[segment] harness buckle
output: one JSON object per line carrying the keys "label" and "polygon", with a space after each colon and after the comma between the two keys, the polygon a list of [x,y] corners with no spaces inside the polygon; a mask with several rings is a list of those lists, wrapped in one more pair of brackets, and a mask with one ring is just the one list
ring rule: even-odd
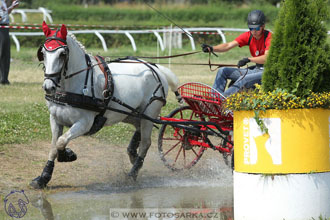
{"label": "harness buckle", "polygon": [[109,99],[110,97],[110,92],[107,90],[103,90],[102,94],[104,98],[105,99]]}
{"label": "harness buckle", "polygon": [[85,96],[89,95],[88,94],[88,89],[86,88],[85,87],[82,91]]}
{"label": "harness buckle", "polygon": [[105,57],[105,61],[106,63],[110,63],[111,62],[111,58],[109,57]]}
{"label": "harness buckle", "polygon": [[89,67],[93,64],[92,63],[90,59],[87,59],[86,62],[87,62],[87,66]]}

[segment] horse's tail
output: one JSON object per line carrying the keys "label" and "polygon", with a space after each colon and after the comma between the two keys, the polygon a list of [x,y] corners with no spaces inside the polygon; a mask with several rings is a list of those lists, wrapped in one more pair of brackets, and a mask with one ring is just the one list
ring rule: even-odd
{"label": "horse's tail", "polygon": [[176,98],[180,104],[183,104],[183,100],[179,92],[178,93],[179,82],[178,78],[176,76],[170,69],[160,65],[156,65],[165,76],[167,80],[168,84],[171,89],[175,94]]}

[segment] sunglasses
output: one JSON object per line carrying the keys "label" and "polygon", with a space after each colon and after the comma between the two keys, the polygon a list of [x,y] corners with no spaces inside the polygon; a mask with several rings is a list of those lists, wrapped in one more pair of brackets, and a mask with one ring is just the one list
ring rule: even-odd
{"label": "sunglasses", "polygon": [[261,27],[256,27],[258,28],[250,28],[249,27],[250,31],[257,30],[255,31],[260,31]]}

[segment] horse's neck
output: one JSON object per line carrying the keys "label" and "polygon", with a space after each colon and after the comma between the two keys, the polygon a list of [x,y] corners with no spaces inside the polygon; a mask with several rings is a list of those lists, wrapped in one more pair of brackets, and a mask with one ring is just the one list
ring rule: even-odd
{"label": "horse's neck", "polygon": [[97,97],[102,97],[102,89],[104,85],[104,81],[100,80],[99,75],[104,75],[97,66],[93,66],[98,62],[94,58],[90,57],[92,66],[89,70],[87,70],[88,66],[86,60],[86,55],[84,50],[80,48],[77,42],[71,38],[67,38],[69,53],[68,68],[66,74],[67,76],[78,72],[79,71],[83,70],[82,72],[70,78],[64,80],[64,85],[60,87],[62,87],[64,91],[73,93],[82,94],[84,87],[86,79],[87,72],[89,72],[88,76],[87,87],[87,95],[92,96],[91,80],[91,76],[93,76],[93,85],[96,98]]}
{"label": "horse's neck", "polygon": [[[85,57],[85,52],[80,48],[78,44],[71,39],[70,40],[68,39],[69,56],[66,73],[67,76],[73,74],[86,68],[87,68],[87,65]],[[71,92],[80,94],[84,85],[87,70],[82,72],[70,78],[64,80],[63,87],[66,92]]]}

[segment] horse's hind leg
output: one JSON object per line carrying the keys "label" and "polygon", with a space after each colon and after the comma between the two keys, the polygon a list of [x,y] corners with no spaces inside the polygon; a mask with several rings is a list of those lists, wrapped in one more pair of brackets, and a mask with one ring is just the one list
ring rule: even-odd
{"label": "horse's hind leg", "polygon": [[135,163],[136,159],[138,156],[137,152],[137,148],[138,148],[141,141],[141,132],[137,129],[132,137],[132,138],[129,145],[127,149],[127,152],[129,156],[130,161],[133,165]]}
{"label": "horse's hind leg", "polygon": [[139,170],[141,169],[143,165],[144,159],[151,144],[151,132],[152,134],[153,123],[149,121],[145,120],[141,120],[141,140],[138,154],[133,164],[133,166],[129,174],[127,174],[131,177],[135,180],[136,180]]}
{"label": "horse's hind leg", "polygon": [[[151,136],[153,127],[153,123],[150,121],[142,118],[140,127],[141,129],[141,142],[139,146],[139,150],[138,155],[129,174],[128,175],[132,177],[135,181],[136,180],[139,170],[142,168],[145,157],[151,144]],[[150,117],[155,118],[159,115],[161,107],[163,106],[163,102],[155,101],[152,105],[151,104],[145,112],[146,116],[147,115]]]}

